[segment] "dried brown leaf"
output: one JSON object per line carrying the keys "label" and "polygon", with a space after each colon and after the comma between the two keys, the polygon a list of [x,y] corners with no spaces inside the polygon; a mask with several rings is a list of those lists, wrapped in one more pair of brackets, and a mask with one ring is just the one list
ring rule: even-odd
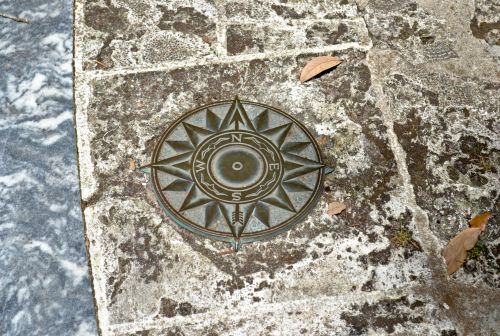
{"label": "dried brown leaf", "polygon": [[469,221],[470,227],[479,228],[480,228],[483,232],[488,221],[491,216],[491,213],[488,211],[476,216]]}
{"label": "dried brown leaf", "polygon": [[478,228],[472,227],[474,228],[469,228],[462,231],[458,234],[448,243],[443,252],[444,257],[446,262],[448,274],[451,274],[458,270],[465,260],[466,259],[467,251],[473,247],[477,241],[482,231]]}
{"label": "dried brown leaf", "polygon": [[467,255],[467,251],[474,247],[480,235],[485,229],[487,222],[491,216],[491,212],[485,212],[474,217],[469,223],[471,227],[464,230],[457,234],[447,245],[443,251],[443,255],[447,266],[448,274],[451,274],[458,270],[465,260]]}
{"label": "dried brown leaf", "polygon": [[475,246],[479,237],[484,230],[488,221],[491,216],[491,212],[487,211],[469,220],[469,223],[471,227],[460,232],[449,242],[443,250],[443,254],[446,264],[448,270],[448,274],[452,274],[456,272],[464,262],[467,255],[467,251]]}
{"label": "dried brown leaf", "polygon": [[316,57],[311,60],[306,64],[301,73],[300,78],[300,82],[304,82],[325,71],[338,65],[343,62],[339,57],[333,56],[319,56],[321,57]]}
{"label": "dried brown leaf", "polygon": [[328,214],[333,216],[334,215],[340,214],[342,211],[346,209],[346,205],[344,203],[340,202],[330,202],[328,205]]}

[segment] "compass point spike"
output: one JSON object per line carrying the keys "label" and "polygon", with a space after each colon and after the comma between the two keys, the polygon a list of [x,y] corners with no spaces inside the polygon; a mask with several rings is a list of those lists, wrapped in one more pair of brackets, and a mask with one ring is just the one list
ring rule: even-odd
{"label": "compass point spike", "polygon": [[220,119],[213,111],[208,108],[207,107],[206,118],[206,128],[214,132],[217,132],[219,129],[220,124],[221,120]]}
{"label": "compass point spike", "polygon": [[186,180],[182,179],[178,179],[173,182],[167,185],[166,187],[162,188],[162,191],[188,191],[191,186],[193,182],[191,181]]}
{"label": "compass point spike", "polygon": [[210,202],[213,199],[211,199],[206,196],[200,191],[199,191],[197,186],[193,185],[184,200],[179,210],[180,211],[184,211],[192,209],[200,206]]}
{"label": "compass point spike", "polygon": [[243,105],[240,101],[237,95],[232,102],[230,107],[223,120],[220,127],[220,130],[227,130],[231,129],[240,130],[242,126],[250,131],[256,131]]}
{"label": "compass point spike", "polygon": [[205,211],[205,228],[207,228],[214,224],[220,216],[221,215],[221,211],[218,202],[214,201],[212,201],[206,206]]}
{"label": "compass point spike", "polygon": [[286,182],[301,176],[304,175],[311,173],[320,169],[324,167],[304,167],[294,171],[284,174],[283,181]]}
{"label": "compass point spike", "polygon": [[190,162],[188,161],[184,161],[176,164],[173,164],[173,168],[174,167],[178,168],[182,170],[189,171],[190,167]]}
{"label": "compass point spike", "polygon": [[297,154],[301,152],[302,150],[312,144],[311,142],[287,142],[282,145],[281,150],[282,152],[289,153]]}
{"label": "compass point spike", "polygon": [[235,238],[231,243],[232,249],[233,247],[234,252],[236,252],[240,251],[240,250],[242,246],[242,245],[240,240]]}
{"label": "compass point spike", "polygon": [[291,212],[296,212],[295,208],[293,204],[289,198],[288,195],[282,186],[278,186],[276,190],[269,196],[261,200],[264,202],[273,206],[287,210]]}
{"label": "compass point spike", "polygon": [[143,173],[147,174],[151,173],[152,164],[146,164],[148,165],[144,165],[137,168],[137,170],[138,170]]}
{"label": "compass point spike", "polygon": [[194,150],[194,148],[191,142],[187,141],[181,141],[167,140],[166,143],[172,147],[176,152],[180,153]]}
{"label": "compass point spike", "polygon": [[226,226],[230,228],[230,229],[232,233],[231,222],[231,210],[227,208],[230,206],[224,203],[218,202],[217,202],[221,214],[225,222],[226,222]]}
{"label": "compass point spike", "polygon": [[285,165],[293,169],[288,170],[284,175],[283,181],[287,181],[294,178],[307,174],[325,167],[325,165],[321,162],[316,161],[305,158],[294,154],[287,153],[282,155],[285,160]]}
{"label": "compass point spike", "polygon": [[285,161],[284,164],[285,169],[286,171],[290,171],[294,170],[298,168],[302,168],[303,166],[303,165],[293,162],[289,161]]}
{"label": "compass point spike", "polygon": [[268,109],[266,109],[263,111],[252,120],[252,121],[256,128],[259,132],[261,131],[269,128],[269,114]]}
{"label": "compass point spike", "polygon": [[160,171],[177,177],[181,179],[187,180],[191,180],[191,176],[189,172],[181,169],[170,166],[153,166],[155,169]]}
{"label": "compass point spike", "polygon": [[269,228],[270,226],[270,221],[269,223],[270,217],[270,210],[268,206],[261,202],[257,202],[257,203],[254,208],[252,213],[254,217],[255,217],[263,224],[267,227]]}
{"label": "compass point spike", "polygon": [[268,137],[273,140],[278,147],[279,149],[283,145],[290,129],[292,125],[292,123],[289,123],[269,129],[266,130],[260,133],[267,137]]}
{"label": "compass point spike", "polygon": [[187,152],[175,156],[166,158],[156,162],[150,163],[149,167],[169,174],[185,180],[190,180],[191,176],[189,172],[189,166],[186,166],[185,162],[191,157],[191,152]]}
{"label": "compass point spike", "polygon": [[182,124],[191,142],[194,146],[198,146],[199,143],[205,139],[203,138],[205,138],[214,133],[214,132],[186,122],[182,122]]}
{"label": "compass point spike", "polygon": [[282,184],[285,189],[289,192],[308,192],[313,190],[310,186],[300,181],[284,181]]}

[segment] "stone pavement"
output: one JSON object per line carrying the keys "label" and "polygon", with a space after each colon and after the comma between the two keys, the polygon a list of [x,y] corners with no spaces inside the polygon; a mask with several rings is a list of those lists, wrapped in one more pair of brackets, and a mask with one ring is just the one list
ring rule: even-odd
{"label": "stone pavement", "polygon": [[[168,1],[111,0],[75,1],[75,99],[81,190],[99,328],[103,335],[462,335],[493,335],[499,333],[499,241],[498,216],[492,219],[482,239],[482,252],[451,277],[447,277],[441,251],[452,236],[465,227],[472,215],[488,210],[499,214],[500,128],[498,94],[499,27],[498,6],[492,2],[418,1],[218,0]],[[324,158],[336,167],[321,202],[304,222],[271,241],[250,244],[237,254],[224,254],[227,245],[191,235],[163,216],[151,192],[148,177],[130,168],[130,160],[147,165],[159,135],[173,120],[194,107],[214,101],[232,99],[237,94],[243,99],[272,105],[290,113],[322,138]],[[345,61],[335,69],[303,85],[297,80],[301,69],[312,56],[337,55]],[[346,202],[347,211],[332,218],[326,214],[327,197]]]}

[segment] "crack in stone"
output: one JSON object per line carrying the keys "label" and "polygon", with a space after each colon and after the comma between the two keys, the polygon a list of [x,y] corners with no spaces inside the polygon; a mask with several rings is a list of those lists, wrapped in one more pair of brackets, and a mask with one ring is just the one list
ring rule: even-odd
{"label": "crack in stone", "polygon": [[[236,319],[244,319],[243,316],[262,315],[279,310],[281,311],[309,304],[319,307],[325,302],[334,301],[341,302],[346,305],[349,303],[354,304],[362,302],[376,302],[380,300],[400,297],[404,295],[411,295],[413,287],[400,288],[396,294],[394,291],[375,291],[362,295],[358,294],[338,295],[312,299],[308,299],[290,300],[282,302],[264,303],[257,303],[250,306],[239,308],[231,314]],[[109,325],[107,331],[112,335],[123,335],[123,333],[137,332],[150,329],[159,329],[177,326],[187,325],[201,323],[198,321],[216,321],[218,316],[222,314],[227,314],[228,309],[220,309],[186,316],[176,316],[168,318],[161,318],[154,320],[149,320],[138,322],[124,323]]]}
{"label": "crack in stone", "polygon": [[[376,105],[382,112],[383,121],[387,128],[387,134],[389,141],[389,145],[394,155],[397,165],[398,172],[402,180],[408,207],[413,213],[413,219],[422,247],[428,256],[429,266],[435,283],[431,292],[440,299],[448,299],[454,302],[454,298],[450,298],[451,284],[448,278],[443,258],[439,252],[439,241],[432,231],[427,213],[418,205],[407,163],[407,154],[399,141],[394,129],[394,117],[388,104],[383,91],[383,80],[395,66],[391,66],[391,61],[395,63],[395,58],[377,49],[372,49],[366,57],[372,71],[372,87],[378,98]],[[450,310],[457,326],[463,330],[461,314],[453,308],[453,304]],[[389,62],[375,62],[374,59],[386,58]],[[384,68],[380,69],[381,64]]]}
{"label": "crack in stone", "polygon": [[141,66],[125,67],[113,70],[90,70],[84,71],[76,68],[77,75],[85,75],[89,79],[99,79],[119,75],[138,74],[152,72],[162,72],[169,71],[181,68],[188,68],[198,66],[205,66],[223,64],[229,64],[255,60],[272,59],[282,59],[282,58],[298,56],[305,54],[327,53],[352,49],[363,51],[367,51],[371,49],[371,44],[364,46],[357,42],[351,42],[323,47],[318,47],[298,49],[283,51],[255,53],[253,54],[245,54],[234,56],[225,56],[214,59],[202,59],[198,60],[194,58],[183,61],[170,61],[165,63],[161,63],[153,66]]}

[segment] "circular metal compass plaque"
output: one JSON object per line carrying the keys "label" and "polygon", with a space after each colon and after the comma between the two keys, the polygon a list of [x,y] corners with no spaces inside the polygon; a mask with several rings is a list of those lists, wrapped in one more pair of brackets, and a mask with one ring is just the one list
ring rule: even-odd
{"label": "circular metal compass plaque", "polygon": [[307,129],[295,119],[276,108],[235,98],[234,100],[215,103],[198,108],[184,115],[164,132],[154,151],[150,166],[154,190],[163,208],[169,216],[186,229],[209,238],[231,242],[237,250],[241,244],[270,238],[288,229],[306,215],[317,199],[322,189],[324,167],[316,141]]}

